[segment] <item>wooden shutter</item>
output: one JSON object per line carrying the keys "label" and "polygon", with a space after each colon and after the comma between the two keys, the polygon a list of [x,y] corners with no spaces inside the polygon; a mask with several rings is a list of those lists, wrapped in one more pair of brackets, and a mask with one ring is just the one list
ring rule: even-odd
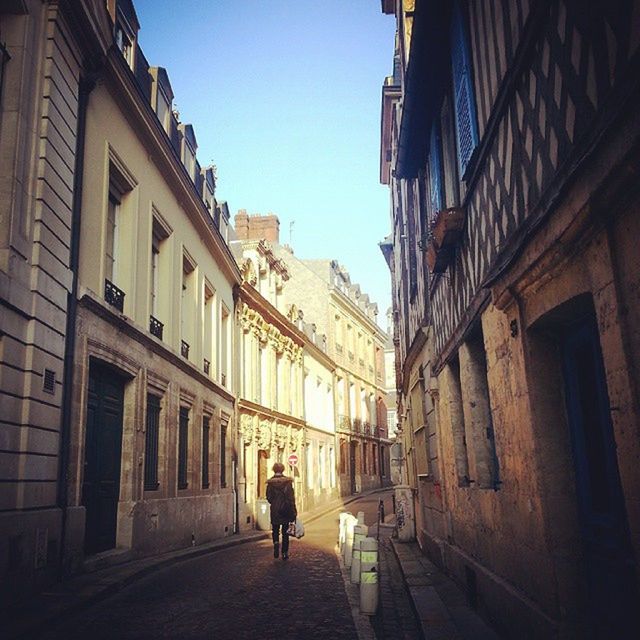
{"label": "wooden shutter", "polygon": [[460,174],[463,178],[472,155],[478,143],[478,135],[475,100],[472,81],[470,58],[466,25],[459,1],[455,1],[451,26],[451,50],[453,83],[455,106],[456,134],[458,149],[458,158]]}

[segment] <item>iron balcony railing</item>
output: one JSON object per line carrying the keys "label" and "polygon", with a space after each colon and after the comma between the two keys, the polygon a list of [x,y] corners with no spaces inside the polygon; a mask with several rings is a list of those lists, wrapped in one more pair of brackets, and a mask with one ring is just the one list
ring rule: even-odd
{"label": "iron balcony railing", "polygon": [[125,293],[109,280],[105,278],[105,292],[104,296],[106,302],[115,307],[118,311],[123,312],[124,304]]}
{"label": "iron balcony railing", "polygon": [[163,339],[163,327],[164,327],[163,323],[156,318],[151,314],[149,322],[149,330],[151,334],[155,336],[161,340]]}

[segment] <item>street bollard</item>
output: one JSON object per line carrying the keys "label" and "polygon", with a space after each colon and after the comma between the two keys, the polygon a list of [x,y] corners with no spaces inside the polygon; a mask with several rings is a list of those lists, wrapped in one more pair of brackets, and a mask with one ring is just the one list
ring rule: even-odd
{"label": "street bollard", "polygon": [[365,524],[365,520],[364,511],[359,511],[357,514],[357,524],[363,525]]}
{"label": "street bollard", "polygon": [[360,590],[360,612],[367,615],[375,615],[378,605],[379,592],[378,589],[378,574],[379,570],[378,557],[378,541],[374,538],[366,537],[360,543],[360,563],[361,567]]}
{"label": "street bollard", "polygon": [[352,563],[352,557],[354,533],[354,528],[357,523],[357,518],[351,515],[346,520],[344,555],[344,563],[346,568],[350,568]]}
{"label": "street bollard", "polygon": [[346,522],[349,517],[353,517],[350,512],[342,512],[339,516],[339,535],[338,540],[339,552],[344,556],[344,548],[346,536]]}
{"label": "street bollard", "polygon": [[354,528],[354,536],[352,556],[351,573],[350,579],[353,584],[360,584],[361,556],[360,545],[362,540],[368,536],[368,527],[363,524],[357,524]]}

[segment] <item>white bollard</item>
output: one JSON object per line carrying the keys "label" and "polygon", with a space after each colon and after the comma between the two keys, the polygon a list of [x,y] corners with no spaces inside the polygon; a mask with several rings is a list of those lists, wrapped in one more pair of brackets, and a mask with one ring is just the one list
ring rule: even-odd
{"label": "white bollard", "polygon": [[365,524],[365,520],[364,511],[361,511],[357,512],[357,524],[362,525],[363,525]]}
{"label": "white bollard", "polygon": [[363,524],[357,524],[354,528],[354,536],[352,556],[351,573],[350,579],[353,584],[360,584],[361,558],[361,552],[360,547],[361,541],[367,537],[368,533],[368,527]]}
{"label": "white bollard", "polygon": [[342,555],[344,552],[344,548],[346,536],[346,521],[349,516],[353,517],[350,512],[342,512],[339,516],[339,536],[338,541],[339,551]]}
{"label": "white bollard", "polygon": [[379,570],[378,557],[378,543],[376,539],[368,537],[360,541],[360,563],[361,567],[360,588],[360,612],[369,615],[375,615],[378,605],[379,592],[378,587],[378,574]]}
{"label": "white bollard", "polygon": [[353,542],[354,536],[354,528],[357,523],[357,519],[351,515],[346,520],[345,540],[344,551],[344,563],[346,568],[350,568],[352,561]]}

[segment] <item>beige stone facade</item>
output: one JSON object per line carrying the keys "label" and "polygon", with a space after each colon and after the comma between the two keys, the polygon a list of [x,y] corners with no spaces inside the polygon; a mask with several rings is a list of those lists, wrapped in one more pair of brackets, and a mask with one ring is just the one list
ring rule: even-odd
{"label": "beige stone facade", "polygon": [[[0,113],[0,450],[0,598],[15,597],[26,589],[49,582],[55,575],[59,564],[64,523],[64,499],[59,490],[61,445],[69,418],[64,409],[65,354],[68,342],[67,306],[72,284],[72,231],[74,214],[82,104],[86,95],[85,79],[92,59],[101,57],[109,43],[108,19],[100,2],[78,4],[29,1],[0,5],[0,33],[2,76]],[[77,23],[82,23],[86,39],[74,30]]]}
{"label": "beige stone facade", "polygon": [[2,307],[2,478],[0,529],[0,583],[29,590],[84,564],[155,553],[232,534],[237,529],[234,480],[233,289],[242,277],[228,247],[228,207],[215,201],[215,168],[200,168],[194,131],[172,112],[173,93],[165,69],[150,68],[137,42],[139,23],[130,0],[105,3],[9,3],[0,9],[3,42],[10,57],[5,64],[1,116],[2,174],[0,300]]}

